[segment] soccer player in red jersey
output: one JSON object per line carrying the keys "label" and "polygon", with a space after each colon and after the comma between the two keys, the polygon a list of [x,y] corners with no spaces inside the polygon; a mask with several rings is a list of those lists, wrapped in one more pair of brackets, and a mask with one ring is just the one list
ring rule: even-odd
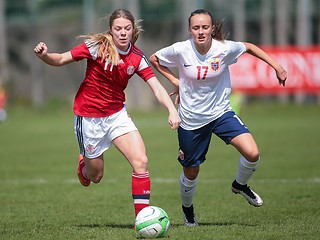
{"label": "soccer player in red jersey", "polygon": [[74,102],[74,129],[79,144],[80,152],[78,163],[78,177],[82,186],[89,186],[90,182],[99,183],[103,176],[104,164],[103,153],[113,144],[124,156],[132,167],[132,193],[136,216],[142,208],[149,206],[150,192],[150,180],[148,170],[148,160],[144,143],[138,130],[127,113],[125,105],[125,90],[129,80],[134,74],[138,74],[149,86],[158,100],[169,112],[168,123],[172,129],[177,129],[181,120],[167,92],[159,82],[142,51],[134,45],[142,29],[130,12],[124,9],[116,9],[109,18],[109,28],[108,32],[79,36],[86,40],[81,44],[64,53],[49,53],[46,44],[41,41],[34,49],[35,54],[45,63],[54,66],[60,66],[86,59],[87,65],[85,77],[77,92]]}

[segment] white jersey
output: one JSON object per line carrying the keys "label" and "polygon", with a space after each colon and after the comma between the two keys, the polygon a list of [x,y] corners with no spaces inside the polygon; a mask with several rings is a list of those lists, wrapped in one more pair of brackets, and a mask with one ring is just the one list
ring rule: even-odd
{"label": "white jersey", "polygon": [[180,81],[179,88],[180,99],[179,112],[182,121],[180,126],[186,130],[190,130],[197,129],[220,117],[224,112],[232,110],[230,105],[229,96],[231,92],[231,87],[229,70],[228,66],[236,62],[238,57],[246,51],[245,45],[241,42],[228,41],[220,42],[213,39],[211,48],[205,55],[201,55],[195,48],[193,38],[182,42],[178,42],[170,46],[157,51],[155,54],[159,60],[160,65],[168,67],[177,67]]}

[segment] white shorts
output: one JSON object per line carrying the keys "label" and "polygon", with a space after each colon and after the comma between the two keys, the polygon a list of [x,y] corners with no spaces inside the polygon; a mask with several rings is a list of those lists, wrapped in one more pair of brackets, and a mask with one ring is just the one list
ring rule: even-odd
{"label": "white shorts", "polygon": [[79,143],[80,153],[88,158],[95,158],[103,154],[106,150],[110,148],[114,139],[120,136],[129,132],[137,130],[136,126],[128,115],[125,106],[123,109],[116,113],[110,116],[106,117],[99,118],[85,117],[74,115],[74,129],[78,143]]}

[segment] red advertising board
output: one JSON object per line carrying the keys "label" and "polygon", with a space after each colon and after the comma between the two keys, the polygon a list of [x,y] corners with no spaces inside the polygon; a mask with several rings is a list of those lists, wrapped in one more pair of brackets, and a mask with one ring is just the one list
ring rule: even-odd
{"label": "red advertising board", "polygon": [[248,54],[244,54],[239,58],[237,63],[230,66],[230,71],[232,84],[232,88],[248,94],[271,94],[288,93],[290,94],[299,93],[320,94],[320,46],[314,46],[310,47],[262,47],[268,54],[279,62],[288,71],[288,76],[285,87],[279,85],[275,72],[270,66],[261,60]]}

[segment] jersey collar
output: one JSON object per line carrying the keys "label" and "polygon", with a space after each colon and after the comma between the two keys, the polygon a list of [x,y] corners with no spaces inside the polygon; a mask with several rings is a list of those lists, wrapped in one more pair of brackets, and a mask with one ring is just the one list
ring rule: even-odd
{"label": "jersey collar", "polygon": [[123,51],[119,49],[116,47],[116,51],[117,50],[119,54],[124,55],[126,55],[130,52],[132,45],[130,41],[128,49],[125,51]]}

